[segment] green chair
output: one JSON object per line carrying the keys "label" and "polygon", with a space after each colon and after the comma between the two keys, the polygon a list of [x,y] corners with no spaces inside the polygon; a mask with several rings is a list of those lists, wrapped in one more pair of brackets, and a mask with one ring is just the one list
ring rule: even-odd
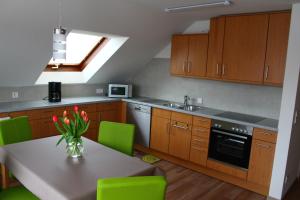
{"label": "green chair", "polygon": [[3,200],[40,200],[29,191],[24,187],[20,186],[16,187],[11,187],[11,188],[0,191],[0,199]]}
{"label": "green chair", "polygon": [[121,152],[130,156],[133,156],[133,148],[134,140],[135,126],[131,124],[118,123],[114,122],[103,121],[100,123],[98,141],[99,143],[116,150]]}
{"label": "green chair", "polygon": [[[0,123],[0,146],[31,140],[32,138],[31,128],[28,119],[29,118],[25,116],[23,117],[19,117],[12,119],[1,120]],[[38,198],[36,197],[29,191],[24,187],[20,186],[16,187],[13,187],[0,191],[0,199],[3,200],[38,200]],[[10,176],[12,177],[11,173]]]}
{"label": "green chair", "polygon": [[163,176],[146,176],[144,177],[137,177],[115,178],[99,179],[97,187],[97,200],[137,200],[165,200],[165,194],[167,183]]}
{"label": "green chair", "polygon": [[19,117],[0,121],[0,146],[26,141],[32,139],[32,134],[31,127],[28,120],[28,117],[24,116],[23,117]]}

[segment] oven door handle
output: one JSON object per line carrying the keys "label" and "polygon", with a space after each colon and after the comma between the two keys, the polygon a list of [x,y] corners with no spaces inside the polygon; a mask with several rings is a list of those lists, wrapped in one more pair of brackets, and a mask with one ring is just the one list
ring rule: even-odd
{"label": "oven door handle", "polygon": [[248,138],[246,136],[242,136],[229,133],[223,131],[217,130],[214,129],[213,132],[219,133],[225,135],[235,137],[242,139],[243,139],[247,140]]}
{"label": "oven door handle", "polygon": [[245,144],[245,142],[239,140],[233,139],[229,138],[231,139],[228,139],[228,141],[237,142],[235,143]]}

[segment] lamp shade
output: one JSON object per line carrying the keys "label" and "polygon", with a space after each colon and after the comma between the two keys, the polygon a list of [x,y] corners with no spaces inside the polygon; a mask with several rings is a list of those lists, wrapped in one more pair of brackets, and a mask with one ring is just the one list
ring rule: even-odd
{"label": "lamp shade", "polygon": [[62,63],[65,62],[66,58],[66,30],[61,27],[57,27],[59,28],[55,28],[53,34],[53,61],[58,63]]}

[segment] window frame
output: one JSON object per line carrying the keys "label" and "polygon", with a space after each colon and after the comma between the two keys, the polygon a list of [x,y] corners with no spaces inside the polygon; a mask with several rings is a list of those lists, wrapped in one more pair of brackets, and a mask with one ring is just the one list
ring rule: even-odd
{"label": "window frame", "polygon": [[108,38],[104,37],[100,39],[100,40],[87,55],[79,64],[63,64],[63,63],[58,65],[58,69],[55,64],[48,64],[44,70],[44,72],[82,72],[85,68],[94,58],[101,50],[107,43],[109,40]]}

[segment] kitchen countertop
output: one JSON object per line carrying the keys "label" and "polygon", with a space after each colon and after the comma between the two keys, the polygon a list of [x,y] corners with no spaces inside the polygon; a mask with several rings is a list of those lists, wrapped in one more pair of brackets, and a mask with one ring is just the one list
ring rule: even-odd
{"label": "kitchen countertop", "polygon": [[95,96],[93,97],[82,97],[68,98],[64,98],[61,102],[53,103],[48,102],[48,100],[31,101],[17,102],[10,102],[0,103],[0,113],[11,112],[28,110],[32,109],[47,108],[52,108],[77,104],[79,105],[81,104],[85,104],[103,102],[109,102],[118,101],[122,99],[103,97],[99,97]]}
{"label": "kitchen countertop", "polygon": [[[198,110],[194,111],[190,111],[167,107],[162,104],[167,103],[171,101],[169,101],[157,99],[143,98],[131,98],[129,99],[123,99],[123,101],[140,104],[163,109],[168,110],[179,112],[187,114],[191,114],[191,115],[204,117],[212,119],[225,121],[233,123],[241,124],[255,127],[273,131],[277,132],[278,130],[278,120],[261,117],[259,117],[263,119],[255,123],[249,123],[244,121],[231,119],[223,117],[217,116],[225,112],[224,110],[220,110],[206,107],[202,107]],[[252,116],[253,118],[257,118],[259,116]],[[251,115],[248,115],[248,117],[251,117]]]}
{"label": "kitchen countertop", "polygon": [[265,129],[273,131],[278,131],[278,120],[265,118],[262,120],[255,123],[249,123],[244,121],[236,120],[218,116],[226,111],[205,107],[201,107],[201,109],[194,111],[189,111],[173,108],[168,107],[163,105],[164,103],[168,103],[169,101],[157,99],[145,98],[131,98],[127,99],[113,98],[94,96],[92,97],[86,97],[64,98],[60,103],[50,103],[45,100],[36,101],[18,102],[14,102],[0,103],[0,113],[20,111],[43,108],[48,108],[65,106],[77,104],[79,105],[82,104],[96,103],[105,102],[110,102],[122,100],[126,102],[136,103],[153,107],[174,111],[193,115],[198,116],[235,123],[242,124]]}

